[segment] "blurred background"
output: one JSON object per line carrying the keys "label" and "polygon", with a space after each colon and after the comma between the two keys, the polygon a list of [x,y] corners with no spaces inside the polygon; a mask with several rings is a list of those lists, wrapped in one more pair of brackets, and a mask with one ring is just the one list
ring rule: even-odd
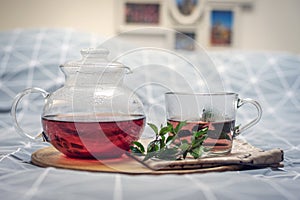
{"label": "blurred background", "polygon": [[[38,28],[43,27],[60,28],[65,27],[87,32],[106,37],[114,36],[121,32],[128,31],[149,26],[168,28],[183,32],[194,39],[207,49],[215,49],[234,48],[246,50],[251,50],[286,51],[300,54],[300,42],[298,38],[300,34],[300,28],[299,24],[300,14],[300,0],[196,0],[190,1],[195,6],[188,13],[179,7],[189,1],[179,0],[141,0],[137,1],[131,0],[0,0],[0,31],[21,28]],[[193,50],[193,47],[189,46],[188,42],[181,41],[180,37],[167,35],[157,32],[153,33],[145,31],[140,31],[139,33],[127,34],[127,39],[136,42],[145,42],[145,37],[149,43],[155,42],[162,46],[171,46],[175,48],[182,48],[188,50]],[[229,20],[229,32],[222,32],[222,27],[216,28],[220,32],[213,33],[213,27],[223,21],[216,21],[224,16],[224,23]],[[156,18],[149,21],[149,15]],[[174,9],[174,3],[178,10]]]}

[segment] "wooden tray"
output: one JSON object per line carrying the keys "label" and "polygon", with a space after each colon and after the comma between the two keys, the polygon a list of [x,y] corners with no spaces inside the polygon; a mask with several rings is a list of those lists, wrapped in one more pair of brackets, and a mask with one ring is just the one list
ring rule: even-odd
{"label": "wooden tray", "polygon": [[265,167],[278,167],[283,165],[280,163],[283,159],[283,151],[279,149],[275,149],[267,151],[264,151],[252,146],[245,142],[235,140],[231,154],[225,156],[197,159],[188,159],[180,161],[159,161],[149,160],[146,162],[142,162],[140,157],[134,157],[124,154],[121,158],[102,161],[81,159],[68,158],[53,147],[47,147],[34,152],[31,157],[32,163],[38,166],[45,167],[53,167],[66,169],[112,173],[119,173],[136,175],[141,174],[150,174],[154,175],[167,174],[177,174],[198,173],[215,172],[230,171],[250,169],[255,169]]}

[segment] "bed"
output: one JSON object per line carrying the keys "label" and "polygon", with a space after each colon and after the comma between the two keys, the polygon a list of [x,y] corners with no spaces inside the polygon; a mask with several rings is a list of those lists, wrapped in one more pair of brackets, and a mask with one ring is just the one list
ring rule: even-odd
{"label": "bed", "polygon": [[[110,41],[95,35],[70,29],[42,29],[18,29],[0,32],[0,167],[0,186],[1,199],[112,199],[116,200],[127,199],[232,199],[299,199],[300,171],[300,127],[299,123],[300,105],[300,55],[285,52],[245,51],[232,50],[200,52],[184,52],[180,54],[186,59],[177,60],[169,50],[151,48],[141,51],[128,51],[136,48],[123,41],[116,39]],[[257,147],[264,149],[281,148],[284,152],[284,167],[274,168],[266,168],[251,170],[175,175],[139,175],[135,176],[116,173],[99,173],[61,169],[52,167],[44,168],[33,165],[30,157],[33,152],[50,144],[29,141],[19,136],[13,127],[10,115],[11,104],[16,94],[29,87],[40,87],[52,93],[64,84],[64,76],[57,67],[67,61],[80,58],[79,50],[88,47],[95,47],[101,45],[109,49],[113,53],[109,56],[124,55],[119,59],[134,70],[135,77],[128,76],[125,81],[143,100],[148,120],[157,124],[164,120],[163,101],[162,93],[168,90],[184,90],[188,84],[190,91],[218,90],[233,91],[244,97],[253,98],[260,102],[263,109],[263,116],[260,122],[253,128],[248,130],[239,137]],[[19,116],[22,126],[28,130],[35,132],[40,131],[40,118],[43,102],[37,95],[24,100]],[[238,119],[242,121],[246,121],[253,116],[248,107],[243,112],[239,112]],[[201,66],[201,76],[205,82],[198,79],[190,68],[185,65],[194,65]],[[151,137],[151,132],[146,128],[143,137]],[[142,88],[135,88],[146,80],[147,84]],[[182,79],[186,80],[185,84],[177,83]]]}

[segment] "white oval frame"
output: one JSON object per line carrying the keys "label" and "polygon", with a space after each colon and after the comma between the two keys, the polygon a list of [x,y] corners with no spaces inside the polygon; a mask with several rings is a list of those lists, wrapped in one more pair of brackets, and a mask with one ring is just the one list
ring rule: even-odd
{"label": "white oval frame", "polygon": [[169,0],[169,8],[172,15],[175,19],[175,20],[181,24],[193,24],[199,19],[203,12],[206,2],[206,0],[198,0],[198,2],[196,6],[195,5],[195,10],[189,15],[183,15],[179,10],[177,5],[176,0]]}

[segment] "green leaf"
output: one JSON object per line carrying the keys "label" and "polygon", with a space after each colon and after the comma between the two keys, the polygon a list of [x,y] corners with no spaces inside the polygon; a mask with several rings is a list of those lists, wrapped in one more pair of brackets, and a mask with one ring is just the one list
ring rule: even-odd
{"label": "green leaf", "polygon": [[166,134],[171,131],[171,128],[168,126],[164,126],[166,127],[162,127],[159,132],[159,135],[162,136]]}
{"label": "green leaf", "polygon": [[143,155],[143,151],[142,153],[141,151],[139,148],[132,146],[130,146],[130,149],[133,154],[139,155]]}
{"label": "green leaf", "polygon": [[139,142],[137,141],[133,141],[135,142],[131,142],[138,147],[142,154],[143,153],[145,152],[144,146]]}
{"label": "green leaf", "polygon": [[192,140],[192,146],[191,144],[192,148],[193,149],[199,147],[201,144],[202,146],[202,141],[198,140],[194,140],[193,142]]}
{"label": "green leaf", "polygon": [[164,140],[163,139],[159,139],[159,148],[161,149],[165,147],[166,146]]}
{"label": "green leaf", "polygon": [[171,144],[174,140],[176,138],[173,134],[172,136],[168,136],[166,140],[166,144],[167,146]]}
{"label": "green leaf", "polygon": [[160,136],[163,141],[165,141],[166,137],[165,135],[161,136]]}
{"label": "green leaf", "polygon": [[203,148],[204,147],[200,146],[196,148],[191,151],[190,153],[193,157],[195,159],[199,158],[199,156],[200,158],[203,152]]}
{"label": "green leaf", "polygon": [[179,148],[183,151],[187,151],[189,149],[190,145],[187,143],[182,143]]}
{"label": "green leaf", "polygon": [[193,156],[194,160],[195,159],[199,158],[199,154],[197,154],[197,153],[192,151],[192,152],[189,153]]}
{"label": "green leaf", "polygon": [[156,125],[151,123],[147,123],[155,133],[157,136],[158,134],[158,129]]}
{"label": "green leaf", "polygon": [[169,127],[170,134],[171,133],[175,133],[173,125],[169,122],[167,122],[167,127]]}
{"label": "green leaf", "polygon": [[196,132],[193,132],[193,136],[196,138],[198,138],[206,134],[207,134],[208,130],[208,127],[206,127]]}
{"label": "green leaf", "polygon": [[159,140],[153,140],[155,141],[151,141],[148,145],[147,149],[147,153],[157,151],[160,149],[159,146]]}
{"label": "green leaf", "polygon": [[206,135],[204,136],[199,139],[198,139],[201,143],[202,146],[203,142],[209,137]]}
{"label": "green leaf", "polygon": [[155,125],[149,122],[148,124],[152,129],[155,132],[156,136],[154,140],[150,142],[147,146],[147,152],[145,152],[145,148],[141,143],[136,141],[131,144],[133,144],[130,148],[132,153],[139,155],[145,155],[144,160],[145,161],[151,158],[155,158],[171,160],[185,159],[189,153],[194,159],[200,158],[204,151],[208,150],[203,147],[202,145],[204,141],[208,136],[208,128],[206,127],[198,131],[194,131],[190,139],[191,140],[182,139],[177,136],[182,127],[186,125],[186,121],[177,123],[179,124],[174,128],[171,123],[167,122],[167,126],[160,125],[160,129]]}
{"label": "green leaf", "polygon": [[169,122],[167,122],[167,126],[169,127],[173,127],[173,125]]}
{"label": "green leaf", "polygon": [[144,161],[145,161],[151,158],[156,156],[158,153],[159,152],[150,152],[148,153],[147,153],[143,160]]}
{"label": "green leaf", "polygon": [[162,150],[156,155],[157,157],[158,158],[168,160],[176,160],[177,154],[178,154],[178,150],[175,148],[166,148]]}
{"label": "green leaf", "polygon": [[175,131],[176,134],[180,131],[182,127],[186,125],[188,123],[185,121],[181,121],[183,122],[179,122],[179,123],[176,127],[174,131]]}

